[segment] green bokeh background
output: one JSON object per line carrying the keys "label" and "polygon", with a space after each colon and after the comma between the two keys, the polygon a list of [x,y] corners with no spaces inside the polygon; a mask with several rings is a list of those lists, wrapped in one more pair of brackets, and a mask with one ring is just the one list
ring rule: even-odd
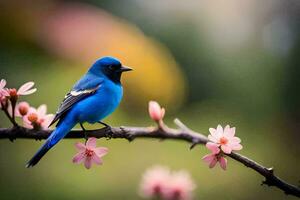
{"label": "green bokeh background", "polygon": [[[208,135],[208,128],[229,124],[237,127],[237,136],[241,138],[243,147],[241,153],[266,166],[275,168],[275,173],[287,181],[299,185],[300,150],[299,143],[300,106],[299,83],[300,42],[299,31],[299,2],[291,0],[261,2],[257,0],[245,5],[238,1],[231,0],[226,3],[201,3],[189,0],[184,3],[173,1],[118,1],[93,0],[76,2],[79,6],[88,5],[124,20],[124,24],[133,25],[149,38],[160,44],[163,49],[171,54],[181,72],[180,79],[185,85],[180,97],[164,103],[167,110],[166,123],[174,127],[172,120],[178,116],[188,127]],[[186,142],[140,139],[130,143],[121,139],[105,140],[98,140],[98,145],[109,147],[109,154],[104,157],[104,165],[87,170],[81,165],[73,165],[71,160],[76,151],[73,144],[78,140],[62,140],[34,169],[27,169],[23,166],[43,142],[17,139],[13,144],[8,140],[0,140],[0,198],[5,200],[34,199],[141,199],[138,192],[141,176],[148,167],[157,164],[169,166],[173,170],[185,169],[190,172],[196,184],[195,199],[284,199],[295,199],[272,187],[261,186],[262,177],[253,171],[228,158],[228,168],[226,172],[218,168],[210,169],[200,160],[208,151],[201,145],[190,151]],[[35,94],[22,98],[35,106],[46,103],[50,113],[54,113],[63,97],[73,84],[87,69],[88,64],[53,51],[35,40],[36,35],[27,30],[37,25],[31,21],[31,14],[46,11],[54,4],[58,7],[62,5],[72,5],[72,1],[45,1],[38,2],[32,1],[25,2],[13,1],[4,1],[0,3],[3,11],[0,15],[0,78],[6,78],[9,87],[18,87],[26,81],[33,80],[38,90]],[[148,96],[142,91],[134,91],[134,84],[125,84],[124,90],[126,98],[119,109],[104,121],[113,126],[127,125],[136,126],[147,126],[154,125],[147,115],[147,101],[135,101],[135,95],[151,100],[154,96]],[[230,10],[225,9],[233,6],[236,13],[249,12],[247,16],[239,16],[253,21],[253,30],[246,29],[240,35],[233,35],[246,24],[236,22],[234,17],[230,18]],[[136,70],[137,76],[145,76],[149,73],[173,79],[171,67],[167,74],[159,74],[153,65],[152,71]],[[231,29],[232,33],[211,37],[209,27],[225,26],[221,30]],[[176,87],[171,90],[163,87],[163,81],[160,88],[151,88],[163,94],[177,93]],[[4,114],[0,112],[0,127],[9,127],[10,125]],[[212,18],[225,11],[225,22],[216,23]],[[18,10],[24,4],[25,18],[20,18]],[[214,8],[214,12],[207,14],[200,12]],[[135,84],[133,75],[124,75],[124,80],[132,78]],[[88,125],[88,129],[99,128],[99,125]],[[151,79],[145,79],[145,84],[151,84]],[[239,36],[247,38],[239,43]],[[140,65],[132,68],[142,68]],[[99,56],[104,56],[102,51]],[[226,39],[228,43],[223,44]]]}

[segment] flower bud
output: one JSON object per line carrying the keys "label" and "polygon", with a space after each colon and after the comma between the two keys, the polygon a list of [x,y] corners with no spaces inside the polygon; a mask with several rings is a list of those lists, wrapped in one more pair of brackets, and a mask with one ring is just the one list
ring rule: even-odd
{"label": "flower bud", "polygon": [[165,109],[160,107],[160,105],[155,101],[151,101],[150,100],[148,109],[150,117],[155,121],[158,122],[162,120],[165,114]]}
{"label": "flower bud", "polygon": [[26,102],[22,102],[20,103],[19,103],[17,107],[18,111],[22,117],[23,116],[24,116],[28,113],[29,109],[29,104]]}

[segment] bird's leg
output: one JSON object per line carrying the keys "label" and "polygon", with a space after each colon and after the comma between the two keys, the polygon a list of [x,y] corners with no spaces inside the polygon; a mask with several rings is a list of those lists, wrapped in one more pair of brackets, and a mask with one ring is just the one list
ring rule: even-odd
{"label": "bird's leg", "polygon": [[97,122],[103,125],[107,128],[110,128],[111,130],[111,126],[101,121],[99,121]]}
{"label": "bird's leg", "polygon": [[106,133],[106,137],[109,139],[113,138],[112,137],[112,130],[111,126],[101,121],[99,121],[97,122],[103,125],[104,125],[107,130]]}
{"label": "bird's leg", "polygon": [[83,131],[84,131],[85,137],[85,144],[87,142],[88,138],[86,130],[81,122],[80,125]]}

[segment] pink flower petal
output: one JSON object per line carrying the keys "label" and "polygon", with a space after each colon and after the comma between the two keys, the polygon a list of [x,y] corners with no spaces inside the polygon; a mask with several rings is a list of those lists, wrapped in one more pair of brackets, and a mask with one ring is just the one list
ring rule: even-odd
{"label": "pink flower petal", "polygon": [[240,143],[241,141],[241,139],[237,137],[234,137],[230,139],[230,143]]}
{"label": "pink flower petal", "polygon": [[229,125],[226,125],[224,129],[224,131],[223,135],[227,138],[233,137],[232,136],[232,131]]}
{"label": "pink flower petal", "polygon": [[24,127],[29,129],[33,129],[33,125],[32,127],[31,123],[25,115],[22,119],[23,121],[23,125]]}
{"label": "pink flower petal", "polygon": [[0,84],[0,90],[4,88],[6,84],[6,80],[5,79],[1,79]]}
{"label": "pink flower petal", "polygon": [[97,147],[99,148],[95,148],[94,151],[97,155],[98,156],[101,158],[102,157],[108,153],[108,148],[102,147]]}
{"label": "pink flower petal", "polygon": [[98,165],[102,164],[103,163],[101,159],[100,160],[100,156],[99,158],[96,154],[94,154],[91,159],[93,160],[91,161]]}
{"label": "pink flower petal", "polygon": [[31,88],[34,86],[34,82],[26,82],[28,83],[24,83],[18,90],[17,93],[21,95],[25,92],[26,92]]}
{"label": "pink flower petal", "polygon": [[216,134],[218,137],[216,138],[219,138],[223,136],[223,129],[221,125],[218,125],[217,127]]}
{"label": "pink flower petal", "polygon": [[3,90],[0,90],[0,97],[1,95],[4,96],[10,96],[9,92],[5,89],[1,89]]}
{"label": "pink flower petal", "polygon": [[219,163],[222,169],[225,170],[226,170],[227,164],[227,159],[223,157],[220,157],[219,159]]}
{"label": "pink flower petal", "polygon": [[210,165],[209,163],[209,168],[211,168],[215,167],[215,166],[218,161],[216,157],[211,161]]}
{"label": "pink flower petal", "polygon": [[237,128],[233,127],[231,129],[231,137],[234,137],[236,129]]}
{"label": "pink flower petal", "polygon": [[237,151],[242,149],[243,148],[241,144],[235,144],[231,146],[232,150],[233,150]]}
{"label": "pink flower petal", "polygon": [[47,106],[44,104],[41,105],[37,108],[37,112],[40,117],[44,117],[47,111]]}
{"label": "pink flower petal", "polygon": [[31,124],[23,123],[23,126],[28,129],[33,129],[34,128]]}
{"label": "pink flower petal", "polygon": [[6,84],[6,80],[5,79],[1,79],[0,84],[0,88],[4,88]]}
{"label": "pink flower petal", "polygon": [[90,149],[92,149],[96,148],[96,146],[97,138],[93,137],[91,137],[91,139],[90,137],[86,143],[86,147]]}
{"label": "pink flower petal", "polygon": [[85,164],[86,169],[90,169],[92,165],[92,161],[91,157],[85,157],[84,166]]}
{"label": "pink flower petal", "polygon": [[232,150],[229,146],[225,145],[221,145],[221,148],[224,153],[229,154],[230,154]]}
{"label": "pink flower petal", "polygon": [[80,152],[78,153],[74,156],[72,160],[74,162],[72,163],[78,164],[83,161],[85,157],[86,157],[84,152]]}
{"label": "pink flower petal", "polygon": [[215,154],[209,154],[207,155],[206,155],[201,159],[208,164],[210,164],[215,158]]}
{"label": "pink flower petal", "polygon": [[80,152],[82,152],[86,150],[86,146],[82,143],[79,142],[75,143],[75,145],[76,149]]}
{"label": "pink flower petal", "polygon": [[32,94],[38,90],[35,88],[21,93],[18,93],[18,95],[28,95]]}
{"label": "pink flower petal", "polygon": [[213,142],[216,143],[220,142],[219,141],[219,140],[211,135],[208,135],[208,139]]}
{"label": "pink flower petal", "polygon": [[209,132],[210,132],[212,137],[215,138],[216,141],[220,139],[219,138],[221,137],[221,134],[218,133],[216,129],[212,128],[209,128]]}
{"label": "pink flower petal", "polygon": [[37,113],[37,111],[34,107],[30,107],[28,113]]}
{"label": "pink flower petal", "polygon": [[216,131],[216,129],[214,128],[209,128],[209,131],[211,135],[215,135]]}
{"label": "pink flower petal", "polygon": [[212,151],[213,154],[218,154],[220,152],[219,145],[215,143],[209,142],[207,142],[206,145],[207,148]]}
{"label": "pink flower petal", "polygon": [[54,115],[53,114],[49,114],[45,116],[44,117],[44,122],[41,124],[43,129],[45,129],[45,130],[49,128],[49,125],[52,121],[54,117]]}

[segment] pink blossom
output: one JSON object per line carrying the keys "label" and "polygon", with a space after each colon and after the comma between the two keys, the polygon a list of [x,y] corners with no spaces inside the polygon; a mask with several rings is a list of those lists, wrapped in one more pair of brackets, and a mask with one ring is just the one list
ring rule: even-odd
{"label": "pink blossom", "polygon": [[160,106],[156,101],[150,101],[149,104],[148,109],[150,117],[155,121],[158,122],[162,120],[165,114],[165,109]]}
{"label": "pink blossom", "polygon": [[90,169],[92,165],[92,163],[94,163],[98,165],[102,164],[103,162],[101,158],[108,153],[108,149],[104,147],[96,147],[96,143],[97,139],[93,137],[87,140],[86,144],[81,143],[79,142],[75,144],[76,147],[79,152],[73,158],[73,163],[79,164],[80,163],[84,160],[84,164],[87,169]]}
{"label": "pink blossom", "polygon": [[170,178],[171,174],[170,170],[166,167],[160,166],[154,166],[150,168],[144,173],[141,184],[140,189],[141,187],[141,195],[146,198],[163,197],[164,197],[167,191],[167,186],[169,183]]}
{"label": "pink blossom", "polygon": [[188,200],[192,199],[193,195],[193,190],[195,190],[196,186],[192,179],[190,175],[187,171],[183,170],[175,172],[173,172],[169,180],[169,184],[167,186],[166,193],[165,195],[167,200]]}
{"label": "pink blossom", "polygon": [[228,125],[223,129],[221,125],[218,125],[217,129],[211,128],[209,129],[210,133],[210,135],[208,135],[208,139],[212,142],[216,144],[221,147],[222,151],[227,154],[229,154],[234,150],[240,150],[242,149],[242,145],[239,143],[241,142],[240,138],[234,136],[235,134],[235,127],[232,128]]}
{"label": "pink blossom", "polygon": [[[47,114],[47,106],[44,104],[43,104],[36,109],[32,107],[30,107],[27,113],[23,118],[23,123],[26,128],[43,129],[48,129],[49,124],[50,124],[53,119],[54,115],[52,114]],[[25,103],[22,105],[21,106],[25,109],[27,105],[26,106]]]}
{"label": "pink blossom", "polygon": [[219,148],[218,144],[213,143],[209,142],[206,145],[206,146],[210,151],[211,149],[211,154],[206,155],[201,159],[209,165],[209,168],[213,168],[219,161],[219,163],[222,169],[226,170],[227,164],[227,160],[222,153]]}

